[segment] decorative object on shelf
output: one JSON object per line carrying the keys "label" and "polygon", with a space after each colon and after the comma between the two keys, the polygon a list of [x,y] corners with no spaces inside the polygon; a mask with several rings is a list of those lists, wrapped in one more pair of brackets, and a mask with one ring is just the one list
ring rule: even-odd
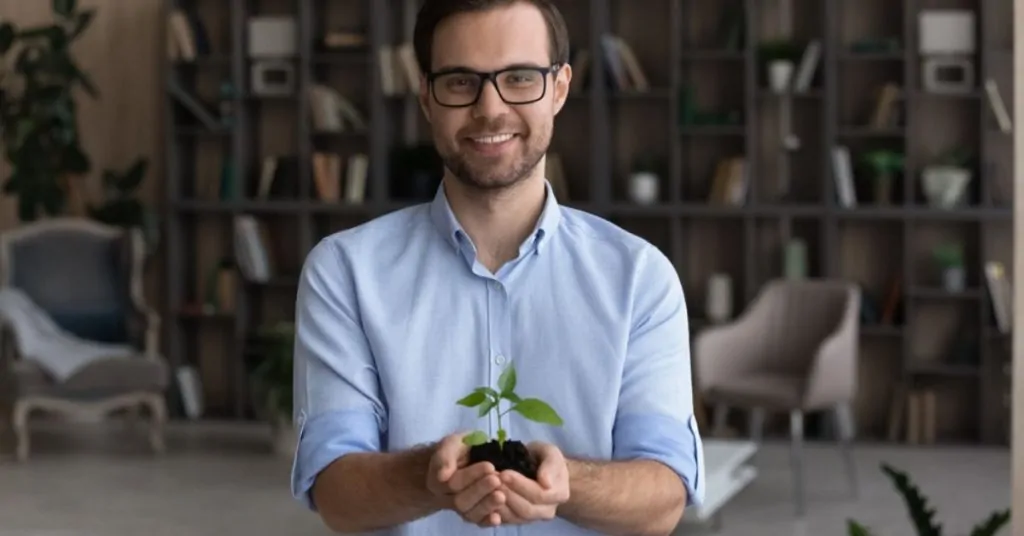
{"label": "decorative object on shelf", "polygon": [[257,417],[271,425],[273,452],[286,458],[293,458],[297,442],[297,434],[292,423],[293,407],[293,349],[295,333],[294,323],[281,322],[258,329],[255,338],[255,347],[251,357],[249,377],[256,405],[255,410]]}
{"label": "decorative object on shelf", "polygon": [[[458,405],[477,409],[477,415],[482,418],[493,412],[495,416],[497,427],[496,437],[492,440],[487,433],[480,430],[469,433],[463,438],[463,442],[470,447],[469,454],[469,464],[484,461],[490,462],[498,471],[511,470],[516,471],[531,479],[536,479],[537,463],[523,442],[509,439],[502,423],[502,416],[514,411],[525,418],[538,423],[561,426],[564,422],[557,412],[547,403],[537,398],[521,398],[515,391],[517,384],[517,375],[513,364],[509,364],[500,374],[496,388],[478,387],[469,394],[457,401]],[[501,411],[501,400],[506,400],[509,406],[505,411]]]}
{"label": "decorative object on shelf", "polygon": [[252,16],[248,18],[247,51],[250,58],[289,58],[297,56],[298,31],[296,18],[293,16],[278,15]]}
{"label": "decorative object on shelf", "polygon": [[716,273],[711,276],[708,281],[705,310],[705,315],[708,320],[713,323],[722,323],[731,319],[733,310],[733,290],[732,279],[730,275],[723,273]]}
{"label": "decorative object on shelf", "polygon": [[251,70],[251,91],[254,96],[263,97],[277,97],[295,94],[297,83],[297,76],[294,62],[289,59],[265,59],[252,62]]}
{"label": "decorative object on shelf", "polygon": [[[0,22],[0,62],[11,65],[10,69],[0,70],[0,127],[6,160],[11,163],[11,171],[2,192],[18,197],[18,214],[21,221],[33,221],[43,214],[53,216],[69,213],[79,215],[85,208],[81,198],[81,179],[92,170],[92,162],[82,149],[77,114],[76,90],[80,88],[93,98],[98,98],[98,91],[87,74],[81,70],[70,49],[89,26],[95,15],[94,9],[77,9],[74,0],[53,0],[54,22],[22,29],[8,22]],[[17,61],[7,55],[12,52],[18,54]],[[3,125],[17,125],[17,128],[2,128]]]}
{"label": "decorative object on shelf", "polygon": [[932,207],[941,208],[951,208],[962,205],[965,200],[967,187],[972,178],[972,173],[967,167],[953,164],[938,164],[926,166],[922,171],[922,190],[928,202]]}
{"label": "decorative object on shelf", "polygon": [[661,180],[658,165],[652,157],[638,157],[634,162],[631,173],[628,178],[628,194],[631,201],[641,205],[651,205],[657,203],[660,197],[660,184]]}
{"label": "decorative object on shelf", "polygon": [[960,292],[964,290],[966,286],[966,272],[964,262],[963,245],[953,242],[948,242],[936,246],[933,251],[933,256],[941,271],[943,289],[948,292]]}
{"label": "decorative object on shelf", "polygon": [[930,92],[941,93],[964,93],[972,91],[975,86],[975,77],[974,56],[976,51],[975,14],[969,10],[939,9],[927,9],[919,13],[919,53],[922,58],[922,82],[925,89]]}
{"label": "decorative object on shelf", "polygon": [[785,39],[775,39],[762,42],[758,48],[758,56],[765,81],[769,88],[776,92],[784,92],[789,90],[791,84],[796,63],[802,57],[803,49],[791,40]]}
{"label": "decorative object on shelf", "polygon": [[799,238],[792,238],[786,242],[784,253],[784,263],[783,270],[784,276],[788,279],[807,279],[809,270],[808,265],[808,250],[806,241]]}
{"label": "decorative object on shelf", "polygon": [[234,100],[237,93],[235,86],[230,80],[224,80],[219,87],[218,104],[221,124],[226,128],[231,128],[234,124],[235,119]]}
{"label": "decorative object on shelf", "polygon": [[149,160],[141,156],[123,172],[105,170],[102,178],[104,197],[102,202],[88,207],[88,213],[91,218],[107,224],[129,228],[136,227],[142,231],[146,244],[147,256],[156,252],[160,237],[160,225],[156,211],[149,207],[138,198],[137,190],[142,183],[148,170]]}
{"label": "decorative object on shelf", "polygon": [[897,151],[882,149],[877,149],[864,154],[863,162],[871,170],[872,191],[875,203],[881,205],[890,205],[892,201],[892,195],[895,178],[903,169],[904,163],[904,155]]}
{"label": "decorative object on shelf", "polygon": [[[882,463],[881,468],[893,484],[902,497],[908,510],[909,516],[919,536],[938,536],[943,533],[942,526],[935,521],[935,510],[928,504],[928,500],[907,474],[886,463]],[[1008,508],[993,512],[984,520],[975,525],[969,534],[973,536],[995,536],[1010,520],[1012,511]],[[873,532],[863,525],[852,519],[847,519],[848,536],[873,536]]]}

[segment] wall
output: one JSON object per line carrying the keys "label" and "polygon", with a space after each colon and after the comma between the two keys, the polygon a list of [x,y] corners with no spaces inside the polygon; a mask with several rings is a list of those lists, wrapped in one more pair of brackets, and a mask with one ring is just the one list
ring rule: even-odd
{"label": "wall", "polygon": [[[1019,126],[1024,124],[1024,84],[1020,78],[1024,70],[1024,32],[1017,30],[1014,34],[1014,67],[1015,79],[1013,104],[1015,129],[1014,152],[1018,156],[1014,160],[1014,264],[1012,281],[1014,281],[1013,322],[1013,395],[1012,478],[1012,503],[1014,511],[1012,517],[1012,535],[1024,536],[1024,516],[1020,513],[1024,505],[1024,410],[1024,340],[1020,337],[1024,330],[1024,289],[1024,186],[1024,157],[1024,136],[1020,135]],[[1014,28],[1024,28],[1024,0],[1014,0]]]}
{"label": "wall", "polygon": [[[163,174],[160,147],[161,78],[159,56],[163,51],[161,41],[163,34],[160,22],[161,0],[78,0],[82,8],[95,8],[97,12],[91,27],[76,45],[75,52],[82,69],[91,76],[101,95],[96,101],[84,94],[80,100],[80,124],[84,148],[94,162],[94,174],[88,180],[89,194],[96,195],[97,178],[105,168],[124,168],[140,155],[150,158],[151,172],[143,187],[145,199],[152,201],[159,198]],[[11,21],[18,25],[45,23],[51,16],[51,0],[0,0],[0,20]],[[11,198],[0,197],[0,232],[18,224],[16,205]],[[6,163],[1,163],[0,174],[5,177],[8,171]]]}

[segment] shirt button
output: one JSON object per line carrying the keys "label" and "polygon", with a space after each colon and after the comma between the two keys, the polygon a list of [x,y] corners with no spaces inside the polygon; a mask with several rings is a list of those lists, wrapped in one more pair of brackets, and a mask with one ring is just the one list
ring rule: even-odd
{"label": "shirt button", "polygon": [[498,354],[495,358],[495,363],[499,365],[503,365],[506,361],[506,360],[505,356]]}

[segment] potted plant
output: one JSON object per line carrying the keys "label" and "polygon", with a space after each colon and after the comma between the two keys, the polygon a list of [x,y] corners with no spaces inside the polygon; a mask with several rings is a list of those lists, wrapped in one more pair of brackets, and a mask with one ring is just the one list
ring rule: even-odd
{"label": "potted plant", "polygon": [[956,243],[947,243],[937,246],[933,251],[933,256],[940,268],[942,276],[943,288],[949,292],[960,292],[965,288],[966,278],[963,255],[963,249],[961,245]]}
{"label": "potted plant", "polygon": [[896,151],[881,149],[867,152],[862,160],[868,166],[872,174],[873,195],[876,203],[883,205],[889,205],[892,201],[892,191],[896,174],[903,170],[904,158],[902,154]]}
{"label": "potted plant", "polygon": [[103,187],[104,197],[101,202],[89,205],[88,214],[94,219],[110,225],[125,227],[137,227],[141,229],[146,240],[147,249],[150,254],[154,252],[158,241],[159,230],[155,212],[146,206],[138,197],[136,191],[141,184],[148,169],[148,160],[140,157],[125,171],[106,170],[103,175]]}
{"label": "potted plant", "polygon": [[[511,364],[500,374],[496,388],[486,387],[478,387],[456,403],[471,408],[478,408],[477,415],[482,418],[494,411],[498,427],[495,438],[480,430],[469,433],[463,438],[463,442],[470,446],[469,459],[471,464],[483,461],[491,462],[498,471],[514,470],[531,479],[536,479],[538,464],[526,447],[521,441],[510,439],[502,424],[502,417],[513,411],[532,421],[558,426],[563,424],[561,417],[549,404],[537,398],[521,398],[515,391],[517,380],[515,366]],[[502,401],[506,401],[506,408],[502,410]]]}
{"label": "potted plant", "polygon": [[293,456],[298,439],[292,423],[293,405],[293,365],[294,325],[289,322],[281,322],[258,330],[256,337],[258,361],[253,366],[250,375],[257,415],[271,425],[274,452],[286,457]]}
{"label": "potted plant", "polygon": [[17,196],[19,216],[22,221],[35,220],[40,214],[57,215],[66,211],[68,195],[73,196],[82,189],[73,183],[91,170],[91,163],[80,143],[75,91],[80,88],[94,98],[99,94],[88,76],[79,68],[70,48],[89,25],[94,15],[94,9],[78,10],[76,0],[52,0],[55,22],[21,29],[8,22],[0,23],[0,63],[12,66],[9,71],[0,70],[0,126],[6,159],[11,163],[11,173],[3,187],[3,193]]}
{"label": "potted plant", "polygon": [[[887,464],[881,465],[883,471],[892,482],[904,500],[916,532],[920,536],[939,536],[943,534],[942,526],[935,521],[935,510],[929,507],[927,499],[906,473],[902,472]],[[1008,508],[994,512],[984,520],[975,525],[968,535],[972,536],[995,536],[1009,521],[1012,513]],[[875,536],[867,527],[851,519],[847,519],[848,536]]]}
{"label": "potted plant", "polygon": [[789,90],[796,64],[802,53],[802,49],[792,40],[779,38],[765,41],[758,46],[758,56],[762,71],[769,88],[776,92],[781,93]]}

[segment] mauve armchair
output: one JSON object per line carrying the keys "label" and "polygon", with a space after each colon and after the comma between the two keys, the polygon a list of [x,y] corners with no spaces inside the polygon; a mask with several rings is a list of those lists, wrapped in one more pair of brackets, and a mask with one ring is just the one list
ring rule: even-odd
{"label": "mauve armchair", "polygon": [[714,407],[714,433],[722,432],[729,409],[746,410],[750,415],[751,437],[760,442],[766,412],[788,413],[790,422],[791,460],[794,483],[794,499],[797,515],[803,515],[805,505],[802,460],[804,418],[808,412],[827,411],[835,416],[837,434],[852,493],[857,495],[857,484],[850,445],[854,434],[851,406],[857,390],[860,290],[852,283],[827,280],[780,280],[765,285],[748,309],[734,321],[706,328],[695,337],[694,348],[696,385],[704,402]]}

